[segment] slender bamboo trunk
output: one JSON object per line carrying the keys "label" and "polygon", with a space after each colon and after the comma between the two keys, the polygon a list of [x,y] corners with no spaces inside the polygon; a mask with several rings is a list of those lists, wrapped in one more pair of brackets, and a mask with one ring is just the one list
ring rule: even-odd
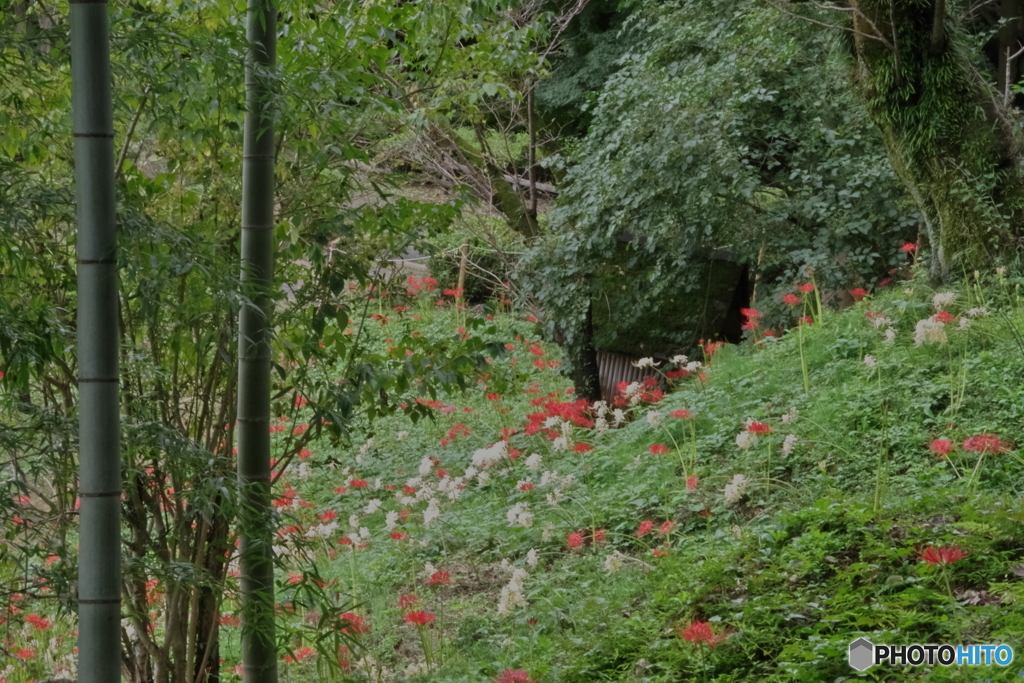
{"label": "slender bamboo trunk", "polygon": [[238,425],[238,474],[241,492],[240,509],[240,550],[243,683],[277,683],[270,487],[270,442],[269,438],[271,347],[271,289],[273,281],[274,184],[273,76],[276,53],[276,12],[273,0],[248,0],[248,49],[245,72],[246,88],[241,225],[241,258],[243,291],[252,303],[243,306],[239,314]]}
{"label": "slender bamboo trunk", "polygon": [[70,0],[73,123],[78,229],[77,252],[78,299],[77,338],[78,343],[80,548],[78,584],[79,678],[80,683],[118,683],[121,678],[120,508],[121,504],[119,386],[119,343],[114,174],[114,159],[108,17],[106,0]]}

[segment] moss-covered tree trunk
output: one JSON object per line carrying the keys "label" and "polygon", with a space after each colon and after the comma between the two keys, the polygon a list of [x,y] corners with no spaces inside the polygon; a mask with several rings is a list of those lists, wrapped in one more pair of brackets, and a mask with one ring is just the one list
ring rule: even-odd
{"label": "moss-covered tree trunk", "polygon": [[1000,94],[972,62],[955,13],[948,12],[945,0],[856,0],[851,4],[857,62],[853,82],[864,98],[870,115],[884,138],[893,167],[907,185],[924,216],[932,249],[932,274],[935,279],[946,279],[950,273],[998,261],[1007,251],[1016,248],[1024,227],[1024,181],[1017,158],[1021,151],[1019,128],[1009,119]]}

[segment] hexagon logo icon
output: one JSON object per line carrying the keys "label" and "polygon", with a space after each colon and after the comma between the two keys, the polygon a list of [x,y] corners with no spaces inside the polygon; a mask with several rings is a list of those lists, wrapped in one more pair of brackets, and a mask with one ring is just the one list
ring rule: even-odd
{"label": "hexagon logo icon", "polygon": [[850,643],[849,648],[848,660],[851,667],[858,671],[864,671],[871,667],[874,662],[874,647],[872,643],[865,638],[860,638]]}

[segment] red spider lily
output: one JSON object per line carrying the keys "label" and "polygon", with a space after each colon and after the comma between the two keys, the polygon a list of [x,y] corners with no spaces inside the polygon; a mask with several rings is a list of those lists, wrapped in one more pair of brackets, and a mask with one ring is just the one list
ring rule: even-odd
{"label": "red spider lily", "polygon": [[23,648],[14,653],[17,658],[24,660],[34,659],[35,654],[32,649]]}
{"label": "red spider lily", "polygon": [[666,377],[669,379],[683,378],[688,376],[690,374],[687,370],[682,368],[677,369],[666,372]]}
{"label": "red spider lily", "polygon": [[302,424],[295,427],[292,431],[293,434],[300,435],[304,433],[308,428],[308,424]]}
{"label": "red spider lily", "polygon": [[687,489],[692,491],[697,489],[699,479],[697,475],[691,475],[687,477],[686,482]]}
{"label": "red spider lily", "polygon": [[340,538],[339,537],[338,544],[345,545],[351,545],[353,544],[353,540],[349,537],[345,536]]}
{"label": "red spider lily", "polygon": [[668,550],[663,548],[656,548],[652,551],[652,555],[656,557],[666,556],[668,554]]}
{"label": "red spider lily", "polygon": [[528,491],[533,490],[537,487],[531,482],[524,482],[518,486],[518,490],[523,491]]}
{"label": "red spider lily", "polygon": [[916,252],[918,246],[914,243],[911,243],[907,242],[901,246],[901,250],[906,253]]}
{"label": "red spider lily", "polygon": [[437,475],[439,479],[441,479],[445,478],[448,474],[448,470],[443,468],[440,468],[436,470],[436,475]]}
{"label": "red spider lily", "polygon": [[640,537],[645,535],[651,531],[654,527],[653,521],[645,520],[640,524],[636,533],[636,536]]}
{"label": "red spider lily", "polygon": [[584,542],[583,536],[579,532],[574,532],[567,535],[567,544],[570,549],[578,548],[583,546]]}
{"label": "red spider lily", "polygon": [[606,541],[606,529],[596,529],[593,533],[593,538],[594,542],[598,543],[602,543]]}
{"label": "red spider lily", "polygon": [[949,564],[958,560],[966,558],[967,554],[960,548],[956,546],[950,546],[940,547],[930,546],[920,553],[919,559],[931,565],[942,564]]}
{"label": "red spider lily", "polygon": [[577,453],[585,453],[593,450],[593,446],[585,443],[578,443],[573,446],[573,451]]}
{"label": "red spider lily", "polygon": [[494,679],[498,683],[535,683],[524,669],[505,669],[499,676],[495,676]]}
{"label": "red spider lily", "polygon": [[799,324],[804,325],[813,325],[814,321],[812,316],[808,315],[802,317],[798,319]]}
{"label": "red spider lily", "polygon": [[944,324],[948,324],[958,319],[947,311],[942,310],[936,313],[934,317],[936,321],[940,322]]}
{"label": "red spider lily", "polygon": [[419,598],[415,595],[410,594],[408,595],[400,595],[398,602],[398,606],[403,609],[406,609],[414,606],[419,603]]}
{"label": "red spider lily", "polygon": [[656,443],[649,447],[649,453],[657,455],[661,454],[665,454],[670,452],[670,448],[668,446]]}
{"label": "red spider lily", "polygon": [[717,341],[708,341],[705,345],[704,340],[701,340],[701,344],[705,354],[709,358],[713,356],[717,351],[725,346],[725,342]]}
{"label": "red spider lily", "polygon": [[304,448],[300,450],[299,455],[300,459],[306,459],[310,458],[313,454],[309,449]]}
{"label": "red spider lily", "polygon": [[25,621],[32,625],[35,629],[40,630],[48,629],[52,624],[47,620],[35,614],[29,614],[25,619]]}
{"label": "red spider lily", "polygon": [[747,308],[741,308],[740,311],[741,315],[748,318],[757,318],[762,316],[761,312],[755,309]]}
{"label": "red spider lily", "polygon": [[679,418],[680,420],[684,420],[689,417],[693,417],[688,410],[682,408],[678,410],[674,410],[668,414],[672,417]]}
{"label": "red spider lily", "polygon": [[855,301],[860,301],[868,295],[868,291],[863,288],[858,287],[848,291]]}
{"label": "red spider lily", "polygon": [[364,488],[369,486],[369,482],[365,480],[361,479],[353,479],[348,482],[349,486],[353,488]]}
{"label": "red spider lily", "polygon": [[770,434],[773,430],[767,424],[754,421],[750,423],[747,427],[747,431],[754,434]]}
{"label": "red spider lily", "polygon": [[802,301],[800,297],[794,294],[789,293],[782,296],[782,301],[788,305],[799,305]]}
{"label": "red spider lily", "polygon": [[414,611],[404,615],[403,619],[408,623],[420,626],[424,626],[435,621],[436,618],[434,614],[423,611]]}
{"label": "red spider lily", "polygon": [[686,641],[699,645],[708,645],[711,649],[721,643],[725,638],[726,634],[715,634],[709,622],[694,621],[686,629],[678,629],[679,635]]}
{"label": "red spider lily", "polygon": [[973,451],[985,453],[999,453],[1004,452],[1009,449],[1009,445],[1001,441],[996,435],[990,434],[981,434],[969,437],[964,442],[963,447],[965,451]]}
{"label": "red spider lily", "polygon": [[342,494],[347,493],[347,489],[348,488],[341,486],[333,488],[333,492],[337,494]]}
{"label": "red spider lily", "polygon": [[333,510],[327,510],[319,515],[318,514],[318,518],[322,523],[327,523],[337,518],[337,513]]}
{"label": "red spider lily", "polygon": [[545,355],[547,353],[543,349],[538,346],[534,345],[529,348],[529,352],[534,355],[541,356]]}
{"label": "red spider lily", "polygon": [[816,290],[814,283],[806,283],[798,285],[798,289],[803,293],[810,293]]}
{"label": "red spider lily", "polygon": [[659,531],[659,535],[665,535],[669,534],[676,525],[676,522],[669,520],[664,522],[661,526]]}
{"label": "red spider lily", "polygon": [[395,540],[402,541],[406,541],[409,537],[407,533],[403,532],[394,531],[390,533],[390,537]]}
{"label": "red spider lily", "polygon": [[486,399],[490,401],[496,401],[501,399],[500,395],[496,393],[490,393],[486,394]]}
{"label": "red spider lily", "polygon": [[308,403],[308,399],[302,395],[296,394],[293,401],[293,405],[296,409],[304,406]]}
{"label": "red spider lily", "polygon": [[538,318],[534,315],[528,315],[526,319],[529,322],[533,323],[537,323],[538,322]]}
{"label": "red spider lily", "polygon": [[403,487],[402,491],[407,495],[415,495],[416,493],[416,488],[408,485]]}
{"label": "red spider lily", "polygon": [[429,585],[451,585],[451,580],[450,573],[447,571],[439,570],[430,575],[428,582]]}
{"label": "red spider lily", "polygon": [[352,612],[346,612],[341,615],[340,620],[348,622],[347,626],[341,629],[341,633],[356,635],[370,633],[370,626],[364,618]]}
{"label": "red spider lily", "polygon": [[941,456],[949,454],[955,450],[955,446],[949,439],[935,439],[929,445],[929,450]]}

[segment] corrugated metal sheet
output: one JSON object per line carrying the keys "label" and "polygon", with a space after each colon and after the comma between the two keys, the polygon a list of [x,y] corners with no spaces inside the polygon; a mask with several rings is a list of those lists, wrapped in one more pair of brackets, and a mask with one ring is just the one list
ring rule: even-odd
{"label": "corrugated metal sheet", "polygon": [[637,368],[633,364],[638,358],[605,351],[598,351],[597,356],[601,394],[603,399],[610,402],[615,396],[615,390],[618,383],[623,382],[631,383],[641,381],[649,377],[657,377],[661,379],[659,374],[652,368]]}

